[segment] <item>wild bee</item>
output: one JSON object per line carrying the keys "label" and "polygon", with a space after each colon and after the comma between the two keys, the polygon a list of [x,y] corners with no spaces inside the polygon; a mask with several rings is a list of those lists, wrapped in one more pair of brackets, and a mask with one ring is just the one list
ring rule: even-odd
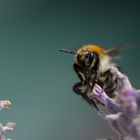
{"label": "wild bee", "polygon": [[122,45],[106,50],[101,47],[102,46],[96,45],[84,45],[84,46],[80,48],[75,52],[63,49],[60,50],[60,51],[69,53],[74,54],[74,62],[73,66],[74,70],[77,74],[80,80],[80,82],[76,83],[73,87],[74,92],[75,92],[83,97],[89,104],[93,106],[98,110],[98,108],[96,104],[97,101],[94,101],[88,98],[87,93],[91,91],[93,88],[95,84],[97,84],[101,86],[103,90],[107,93],[108,96],[112,98],[116,95],[115,90],[116,90],[117,80],[116,76],[111,73],[110,68],[113,66],[117,67],[117,65],[112,62],[112,59],[113,57],[118,55],[120,49],[125,46]]}

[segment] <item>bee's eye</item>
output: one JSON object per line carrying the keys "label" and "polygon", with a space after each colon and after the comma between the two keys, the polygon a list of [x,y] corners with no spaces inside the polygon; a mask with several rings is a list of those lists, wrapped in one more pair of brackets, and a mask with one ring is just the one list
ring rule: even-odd
{"label": "bee's eye", "polygon": [[94,57],[94,53],[92,52],[87,52],[89,53],[85,56],[90,59],[88,60],[91,61],[92,61]]}

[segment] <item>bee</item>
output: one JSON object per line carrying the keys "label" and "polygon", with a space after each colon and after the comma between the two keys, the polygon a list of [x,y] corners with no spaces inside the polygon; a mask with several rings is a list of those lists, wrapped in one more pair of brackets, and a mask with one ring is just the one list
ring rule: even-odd
{"label": "bee", "polygon": [[74,70],[79,78],[80,82],[76,83],[73,87],[74,92],[82,96],[86,101],[88,103],[92,106],[93,106],[98,110],[97,104],[96,106],[97,101],[94,101],[88,98],[87,93],[92,91],[93,88],[95,84],[97,84],[102,87],[102,89],[106,92],[108,96],[112,98],[115,96],[116,96],[116,92],[115,92],[117,84],[117,80],[116,76],[112,74],[110,69],[112,66],[119,67],[114,63],[112,62],[112,58],[113,58],[118,55],[121,48],[125,46],[123,45],[121,45],[107,50],[103,49],[100,45],[92,45],[88,44],[90,45],[85,45],[80,48],[75,52],[63,49],[60,50],[60,51],[68,53],[74,54],[74,62],[73,66]]}

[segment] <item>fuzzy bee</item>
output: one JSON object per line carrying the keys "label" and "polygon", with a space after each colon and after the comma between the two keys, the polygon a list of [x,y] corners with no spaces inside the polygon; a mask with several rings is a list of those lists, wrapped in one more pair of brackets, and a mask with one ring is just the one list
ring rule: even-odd
{"label": "fuzzy bee", "polygon": [[98,110],[97,104],[96,106],[97,101],[94,101],[88,98],[87,93],[91,91],[93,88],[95,84],[97,84],[101,86],[103,90],[107,93],[108,96],[112,98],[116,95],[115,90],[116,90],[117,80],[116,76],[111,73],[110,69],[112,66],[116,66],[117,68],[116,64],[113,63],[112,60],[113,57],[118,55],[119,51],[122,47],[125,47],[123,45],[117,46],[117,47],[106,50],[101,47],[102,46],[96,45],[84,45],[84,46],[80,48],[75,52],[63,49],[60,50],[60,51],[69,53],[74,54],[74,62],[73,66],[74,70],[79,78],[80,82],[76,83],[73,87],[74,92],[75,92],[83,97],[90,105],[95,107]]}

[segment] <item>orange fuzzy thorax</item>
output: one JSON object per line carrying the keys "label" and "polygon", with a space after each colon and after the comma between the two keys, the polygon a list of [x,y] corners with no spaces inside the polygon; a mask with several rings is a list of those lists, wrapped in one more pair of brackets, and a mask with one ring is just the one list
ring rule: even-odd
{"label": "orange fuzzy thorax", "polygon": [[78,49],[77,54],[80,54],[84,52],[89,51],[95,52],[101,56],[107,55],[107,54],[103,48],[97,45],[84,45],[82,48]]}

